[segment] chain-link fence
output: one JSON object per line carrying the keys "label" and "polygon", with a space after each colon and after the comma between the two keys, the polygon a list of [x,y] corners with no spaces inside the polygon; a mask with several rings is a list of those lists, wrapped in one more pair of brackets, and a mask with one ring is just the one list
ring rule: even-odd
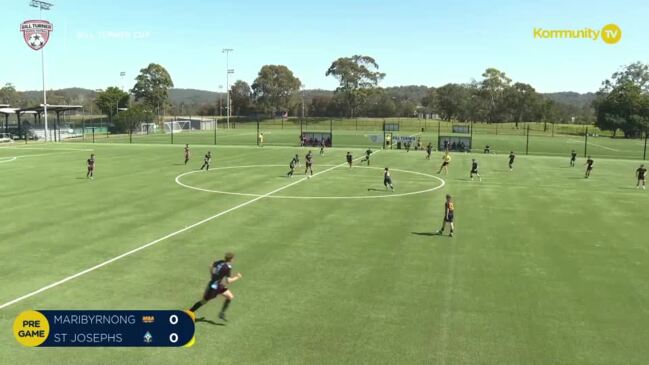
{"label": "chain-link fence", "polygon": [[[210,145],[232,145],[301,146],[303,132],[331,133],[333,147],[384,148],[384,127],[385,123],[398,125],[398,130],[390,132],[392,138],[413,137],[424,146],[430,143],[437,148],[439,137],[459,135],[472,137],[472,152],[483,152],[488,145],[490,153],[508,153],[513,150],[516,154],[567,156],[574,150],[581,156],[591,155],[605,158],[646,159],[646,135],[641,139],[627,139],[604,132],[593,126],[573,124],[531,123],[458,123],[427,119],[405,118],[368,119],[294,118],[256,119],[231,117],[228,129],[225,117],[187,117],[167,119],[167,124],[159,124],[142,127],[130,134],[110,134],[111,126],[99,121],[79,121],[70,127],[81,132],[79,137],[65,140],[71,142],[171,144]],[[173,120],[190,120],[174,127]],[[388,147],[396,150],[397,144]]]}

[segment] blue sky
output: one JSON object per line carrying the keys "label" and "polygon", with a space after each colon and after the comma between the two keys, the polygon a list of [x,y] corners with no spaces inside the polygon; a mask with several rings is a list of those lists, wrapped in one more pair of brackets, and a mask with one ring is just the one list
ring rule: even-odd
{"label": "blue sky", "polygon": [[[409,85],[440,86],[448,82],[468,82],[480,76],[486,67],[497,67],[515,80],[529,83],[542,92],[567,91],[596,91],[602,81],[622,65],[637,61],[649,62],[649,1],[536,1],[490,0],[484,1],[356,0],[217,0],[159,0],[113,0],[109,1],[51,0],[55,6],[43,16],[54,24],[54,32],[45,50],[48,88],[83,87],[95,89],[121,85],[120,71],[126,71],[125,84],[129,89],[138,70],[151,62],[161,63],[170,72],[176,87],[219,91],[219,85],[225,85],[225,59],[221,48],[233,48],[229,66],[235,69],[234,78],[252,82],[263,64],[285,64],[310,88],[335,89],[335,79],[325,77],[326,68],[338,57],[360,54],[373,56],[386,74],[382,86]],[[19,31],[19,24],[24,20],[38,18],[38,10],[28,6],[29,0],[4,0],[0,25],[2,51],[0,58],[0,83],[11,82],[20,90],[40,89],[40,55],[26,46]],[[600,28],[607,23],[617,23],[624,33],[619,44],[608,45],[600,40],[533,40],[533,28],[560,29]]]}

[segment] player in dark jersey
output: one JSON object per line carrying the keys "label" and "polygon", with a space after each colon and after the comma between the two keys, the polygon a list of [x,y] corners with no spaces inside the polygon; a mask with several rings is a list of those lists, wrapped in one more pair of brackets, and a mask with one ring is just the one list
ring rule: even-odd
{"label": "player in dark jersey", "polygon": [[89,159],[87,159],[87,178],[92,179],[94,179],[94,171],[96,163],[94,154],[91,154]]}
{"label": "player in dark jersey", "polygon": [[429,142],[426,148],[426,154],[427,152],[426,159],[429,160],[430,160],[432,151],[432,144]]}
{"label": "player in dark jersey", "polygon": [[592,156],[588,156],[586,163],[587,166],[585,174],[585,178],[589,178],[591,174],[593,168],[594,160],[590,157]]}
{"label": "player in dark jersey", "polygon": [[[306,164],[305,175],[307,175],[307,178],[310,178],[312,175],[313,177],[313,167],[312,169],[313,161],[313,156],[311,151],[309,151],[305,157]],[[306,174],[310,172],[310,176]]]}
{"label": "player in dark jersey", "polygon": [[296,161],[294,157],[290,162],[289,165],[290,170],[289,171],[287,174],[288,177],[291,178],[292,178],[294,174],[294,170],[296,165]]}
{"label": "player in dark jersey", "polygon": [[391,191],[394,191],[394,189],[392,181],[388,167],[385,167],[384,172],[384,182],[383,182],[386,189],[387,191],[388,187]]}
{"label": "player in dark jersey", "polygon": [[359,162],[367,162],[368,167],[370,164],[370,156],[372,155],[372,151],[369,147],[366,151],[366,156]]}
{"label": "player in dark jersey", "polygon": [[443,235],[447,222],[450,226],[450,232],[449,236],[453,238],[454,232],[454,204],[451,195],[447,194],[446,197],[445,207],[445,211],[442,228],[438,231],[438,235]]}
{"label": "player in dark jersey", "polygon": [[296,153],[294,159],[295,163],[295,167],[300,167],[300,161],[298,153],[297,155]]}
{"label": "player in dark jersey", "polygon": [[201,170],[206,169],[206,171],[209,171],[212,155],[211,157],[211,152],[208,151],[206,155],[204,157],[204,162],[200,169]]}
{"label": "player in dark jersey", "polygon": [[189,146],[187,143],[184,149],[184,163],[186,166],[188,162],[190,157],[190,151]]}
{"label": "player in dark jersey", "polygon": [[194,304],[189,310],[190,312],[194,312],[209,301],[215,298],[219,295],[223,295],[225,298],[222,308],[219,314],[219,318],[226,321],[225,312],[234,297],[233,293],[229,290],[227,286],[241,278],[241,274],[239,273],[232,275],[232,263],[234,259],[234,253],[226,253],[224,259],[215,261],[210,268],[211,279],[204,292],[202,299]]}
{"label": "player in dark jersey", "polygon": [[511,172],[513,170],[513,166],[515,158],[516,157],[513,151],[511,151],[509,157],[509,161],[508,165]]}
{"label": "player in dark jersey", "polygon": [[636,170],[637,184],[637,188],[640,188],[640,184],[642,183],[642,189],[646,189],[646,176],[647,170],[642,163],[639,168]]}
{"label": "player in dark jersey", "polygon": [[571,155],[570,162],[570,166],[573,167],[575,166],[577,154],[575,150],[572,150]]}
{"label": "player in dark jersey", "polygon": [[473,182],[473,179],[474,175],[478,177],[479,181],[481,181],[481,177],[478,171],[478,162],[476,159],[472,159],[472,165],[470,173],[470,178]]}
{"label": "player in dark jersey", "polygon": [[325,152],[325,142],[323,138],[320,142],[320,156],[323,156]]}
{"label": "player in dark jersey", "polygon": [[349,152],[347,152],[346,156],[346,160],[350,168],[352,168],[353,157],[351,153]]}

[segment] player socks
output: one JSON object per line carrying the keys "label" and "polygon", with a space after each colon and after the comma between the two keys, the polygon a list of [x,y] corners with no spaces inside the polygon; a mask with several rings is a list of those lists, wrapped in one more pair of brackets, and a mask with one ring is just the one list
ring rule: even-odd
{"label": "player socks", "polygon": [[226,310],[230,304],[231,300],[230,299],[226,299],[223,304],[222,311],[221,309],[221,314],[224,314]]}
{"label": "player socks", "polygon": [[200,308],[204,303],[201,301],[197,301],[189,310],[189,311],[194,312]]}

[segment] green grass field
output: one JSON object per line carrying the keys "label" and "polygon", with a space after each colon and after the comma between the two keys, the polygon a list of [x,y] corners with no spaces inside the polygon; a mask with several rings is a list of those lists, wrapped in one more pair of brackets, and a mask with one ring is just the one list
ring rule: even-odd
{"label": "green grass field", "polygon": [[[437,175],[441,154],[434,153],[432,162],[425,160],[423,152],[381,151],[373,156],[371,168],[348,168],[342,165],[347,149],[331,149],[315,159],[316,176],[308,181],[300,172],[293,180],[285,177],[290,156],[307,150],[288,146],[252,147],[245,130],[217,133],[218,146],[210,146],[210,133],[178,134],[177,146],[142,136],[141,144],[108,143],[18,144],[0,147],[1,207],[0,244],[0,364],[281,364],[418,363],[467,364],[643,364],[649,356],[648,342],[649,262],[647,210],[649,192],[635,189],[634,172],[640,162],[618,151],[641,149],[638,141],[595,139],[589,148],[596,160],[592,178],[584,180],[581,156],[575,169],[568,166],[569,150],[584,148],[578,137],[536,137],[539,152],[558,156],[521,156],[521,136],[501,136],[492,144],[497,151],[518,150],[514,172],[508,171],[506,155],[454,154],[449,176]],[[244,278],[230,286],[236,297],[229,310],[227,326],[197,322],[195,346],[181,349],[105,348],[23,348],[14,340],[10,329],[17,314],[26,309],[185,309],[198,300],[208,280],[208,266],[227,250],[237,253],[235,268]],[[10,305],[6,303],[175,232],[173,236],[95,270]],[[456,237],[432,235],[440,227],[445,193],[456,198]],[[200,309],[198,315],[217,323],[222,298]],[[92,150],[97,156],[96,180],[85,180],[85,160]],[[483,182],[468,181],[471,157],[480,159]],[[390,166],[397,192],[385,192],[382,183],[382,167]],[[195,173],[207,149],[215,154],[212,171]],[[193,157],[188,167],[182,164],[182,143],[192,143]],[[354,157],[360,157],[368,140],[350,132],[355,141]],[[274,130],[267,136],[269,145],[277,135],[297,143],[297,135]],[[109,142],[126,142],[128,137],[111,135]],[[205,219],[201,225],[178,232]]]}

